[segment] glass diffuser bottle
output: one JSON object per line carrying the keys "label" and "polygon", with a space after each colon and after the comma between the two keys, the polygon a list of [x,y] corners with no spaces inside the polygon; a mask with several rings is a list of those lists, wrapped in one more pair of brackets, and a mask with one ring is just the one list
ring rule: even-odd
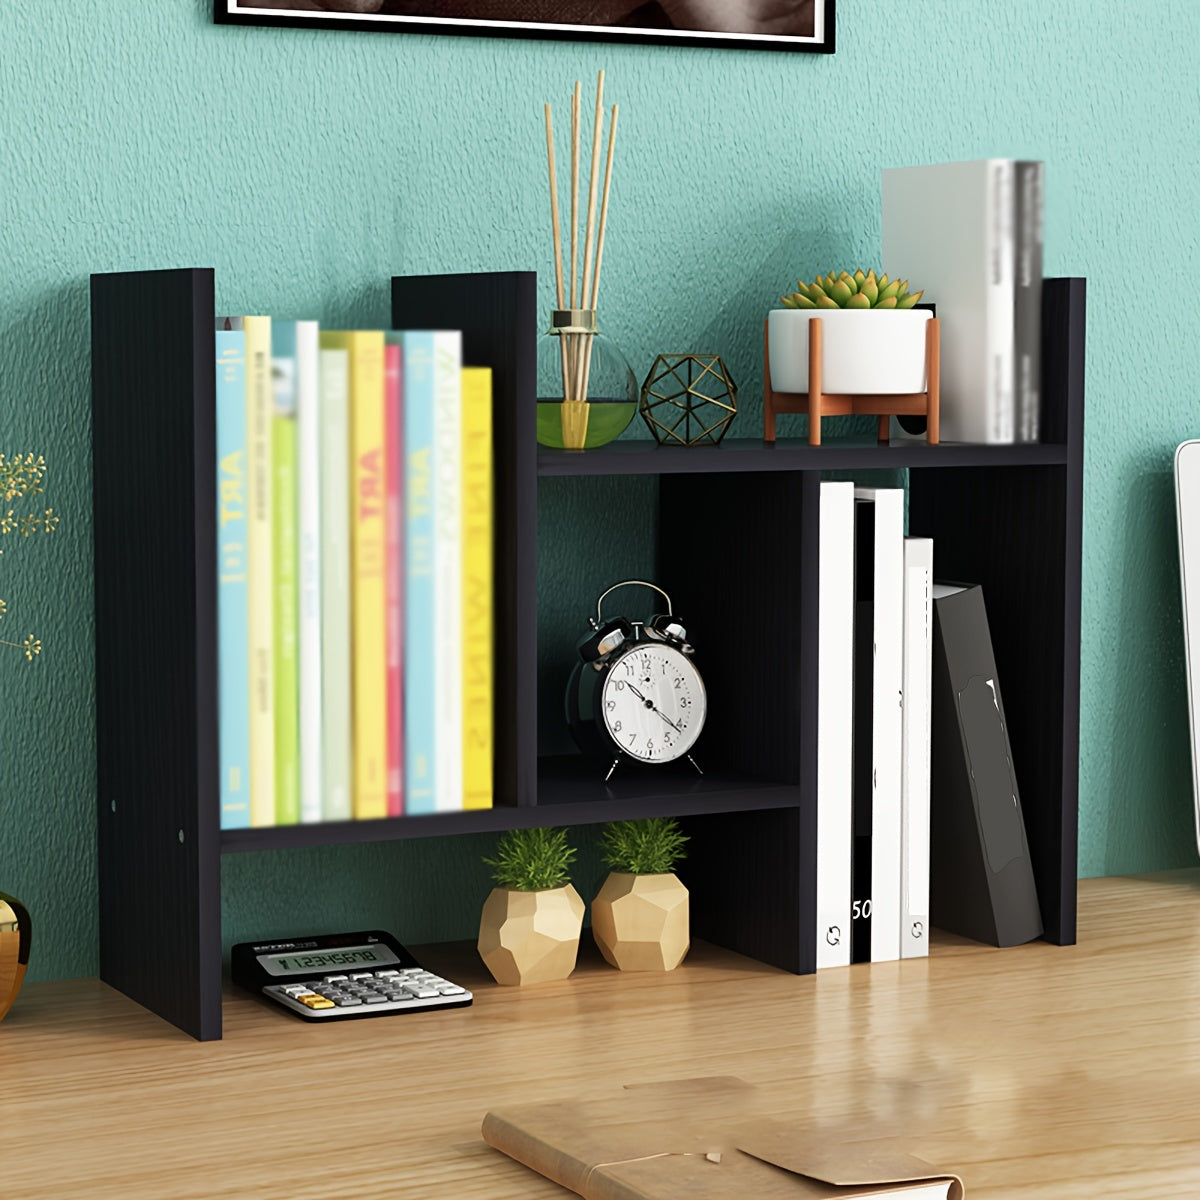
{"label": "glass diffuser bottle", "polygon": [[630,366],[615,343],[597,330],[595,309],[554,309],[549,330],[538,340],[537,441],[544,446],[577,450],[593,448],[613,440],[628,427],[637,410],[637,383]]}

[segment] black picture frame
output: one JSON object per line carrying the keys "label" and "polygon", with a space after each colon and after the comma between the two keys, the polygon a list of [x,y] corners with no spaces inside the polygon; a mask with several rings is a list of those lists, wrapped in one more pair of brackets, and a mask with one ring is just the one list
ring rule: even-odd
{"label": "black picture frame", "polygon": [[[835,52],[835,0],[796,0],[799,8],[811,4],[811,31],[780,34],[777,21],[773,31],[761,32],[676,27],[661,22],[669,21],[666,10],[687,0],[629,0],[630,13],[620,20],[604,24],[586,24],[564,18],[554,23],[513,16],[521,7],[537,9],[538,0],[487,0],[486,9],[508,11],[509,18],[464,16],[485,6],[484,0],[381,0],[383,11],[372,13],[315,10],[314,3],[354,3],[349,0],[214,0],[214,19],[217,24],[259,25],[385,32],[415,32],[473,36],[522,37],[545,39],[823,53]],[[555,8],[579,12],[586,0],[556,0]],[[786,8],[787,0],[776,0],[775,9]],[[614,0],[614,13],[621,9],[620,0]],[[658,24],[625,23],[639,20]],[[808,14],[796,14],[799,21]]]}

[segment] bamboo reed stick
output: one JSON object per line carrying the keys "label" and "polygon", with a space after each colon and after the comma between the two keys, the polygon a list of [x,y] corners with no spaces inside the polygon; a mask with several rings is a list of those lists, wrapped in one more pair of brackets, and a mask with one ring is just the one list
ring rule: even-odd
{"label": "bamboo reed stick", "polygon": [[603,93],[604,71],[600,70],[598,75],[596,105],[594,118],[592,155],[584,250],[583,283],[580,299],[585,303],[590,290],[591,264],[599,170],[600,147],[603,122]]}
{"label": "bamboo reed stick", "polygon": [[576,81],[573,94],[572,107],[572,165],[571,210],[570,214],[571,226],[570,246],[571,252],[570,295],[570,307],[577,307],[578,257],[578,196],[580,109],[580,83]]}
{"label": "bamboo reed stick", "polygon": [[594,310],[597,306],[599,281],[602,260],[608,208],[619,105],[614,104],[612,112],[600,216],[595,269],[592,284],[592,290],[590,307]]}
{"label": "bamboo reed stick", "polygon": [[563,307],[564,287],[560,225],[551,106],[548,102],[545,106],[545,118],[548,154],[549,178],[555,259],[557,302],[560,309]]}

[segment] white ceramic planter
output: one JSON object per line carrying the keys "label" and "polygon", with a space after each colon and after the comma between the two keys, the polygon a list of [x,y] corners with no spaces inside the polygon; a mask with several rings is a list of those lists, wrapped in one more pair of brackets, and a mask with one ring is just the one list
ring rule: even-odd
{"label": "white ceramic planter", "polygon": [[771,386],[777,393],[807,393],[809,389],[808,371],[809,321],[814,316],[822,318],[822,393],[832,395],[877,395],[918,393],[926,391],[926,323],[933,315],[927,310],[807,310],[779,309],[768,312]]}

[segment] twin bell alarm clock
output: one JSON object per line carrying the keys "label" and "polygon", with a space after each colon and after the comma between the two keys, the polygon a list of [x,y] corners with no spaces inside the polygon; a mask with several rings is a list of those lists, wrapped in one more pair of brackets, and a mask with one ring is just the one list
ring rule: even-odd
{"label": "twin bell alarm clock", "polygon": [[[704,726],[708,702],[703,681],[692,659],[693,648],[686,640],[686,630],[674,614],[668,594],[656,585],[638,579],[612,584],[597,600],[595,617],[587,619],[591,630],[578,642],[579,661],[574,664],[566,689],[566,720],[582,752],[595,755],[610,763],[606,781],[621,762],[655,766],[686,760],[700,771],[690,752]],[[601,610],[605,599],[616,589],[633,586],[647,587],[659,593],[666,602],[666,610],[641,621],[619,616],[605,620]]]}

